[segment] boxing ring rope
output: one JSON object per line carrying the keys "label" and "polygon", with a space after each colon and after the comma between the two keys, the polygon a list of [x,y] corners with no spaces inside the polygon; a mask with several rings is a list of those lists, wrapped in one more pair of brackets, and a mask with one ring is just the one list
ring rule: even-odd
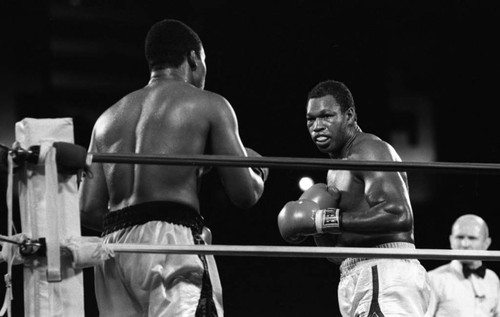
{"label": "boxing ring rope", "polygon": [[244,157],[217,155],[157,155],[105,153],[89,153],[89,157],[92,162],[101,163],[155,164],[162,165],[203,166],[251,167],[259,167],[315,169],[360,170],[395,171],[443,172],[456,173],[479,174],[500,174],[500,164],[488,163],[465,163],[443,162],[403,162],[369,161],[347,160],[312,158],[268,157]]}
{"label": "boxing ring rope", "polygon": [[[289,246],[255,245],[164,245],[105,243],[102,238],[96,237],[70,236],[58,245],[51,244],[59,251],[56,257],[69,257],[72,264],[71,269],[78,270],[95,265],[113,257],[117,253],[182,254],[194,254],[220,256],[279,257],[297,258],[317,258],[339,260],[350,258],[444,260],[467,260],[500,261],[500,251],[478,250],[372,248],[362,247]],[[328,169],[378,171],[437,172],[495,175],[500,174],[500,164],[484,163],[416,162],[365,161],[311,158],[271,157],[246,157],[215,155],[155,155],[128,153],[92,153],[83,149],[82,158],[86,158],[85,168],[94,163],[139,164],[194,166],[257,167],[324,170]],[[42,244],[42,239],[18,241],[9,237],[0,236],[0,241],[14,245],[21,250],[36,250],[48,249],[49,244]],[[78,295],[76,304],[69,307],[67,311],[83,312],[83,295]],[[6,295],[2,310],[7,309],[10,317],[10,303],[12,297]],[[76,280],[61,280],[56,281],[60,287],[67,287]],[[15,257],[9,255],[9,263],[13,263]],[[44,280],[42,275],[33,276],[38,280]],[[25,282],[25,289],[31,289],[29,284]],[[28,148],[27,155],[34,154]],[[48,260],[51,253],[45,251]],[[11,290],[8,283],[6,294]],[[84,291],[78,287],[76,293]],[[25,307],[32,308],[28,302]],[[44,301],[38,297],[38,301]]]}
{"label": "boxing ring rope", "polygon": [[[500,164],[486,163],[423,162],[401,162],[345,160],[310,158],[268,157],[244,157],[217,155],[158,155],[113,153],[88,153],[90,162],[103,163],[146,164],[192,166],[261,167],[309,169],[365,170],[438,172],[476,174],[500,174]],[[403,258],[445,260],[473,260],[500,261],[500,251],[457,250],[441,249],[396,249],[337,247],[281,246],[214,245],[170,245],[116,244],[105,244],[105,246],[114,252],[131,253],[148,253],[207,254],[225,256],[299,257],[320,258],[336,257],[393,258]]]}
{"label": "boxing ring rope", "polygon": [[115,252],[126,253],[145,253],[208,254],[223,256],[243,256],[266,257],[286,257],[333,258],[337,257],[341,258],[352,257],[375,258],[404,258],[438,260],[471,260],[500,261],[500,251],[460,250],[438,249],[428,249],[364,248],[340,247],[295,246],[257,246],[235,245],[156,245],[130,244],[104,244],[106,247]]}
{"label": "boxing ring rope", "polygon": [[[83,289],[81,269],[94,266],[113,257],[115,253],[194,254],[222,256],[235,256],[339,259],[348,258],[372,258],[448,260],[469,260],[500,261],[500,251],[474,250],[371,248],[308,246],[234,245],[162,245],[105,243],[103,238],[95,236],[81,236],[79,232],[79,222],[73,221],[72,217],[57,219],[65,221],[65,225],[77,225],[74,236],[69,234],[51,242],[46,239],[51,228],[45,222],[49,217],[40,220],[27,222],[28,231],[21,234],[28,237],[4,237],[3,242],[10,244],[9,249],[16,250],[15,257],[10,254],[5,259],[12,263],[16,260],[23,262],[23,256],[43,257],[55,259],[65,257],[65,261],[54,261],[58,263],[64,263],[64,270],[74,272],[71,277],[58,280],[48,279],[48,270],[24,271],[30,277],[24,280],[25,290],[37,300],[25,301],[25,312],[37,303],[48,303],[47,296],[40,296],[33,284],[43,282],[43,292],[53,294],[54,298],[62,295],[71,296],[72,300],[68,301],[68,311],[75,312],[67,315],[80,316],[83,311]],[[324,158],[260,157],[245,157],[217,155],[168,155],[125,153],[93,153],[82,147],[74,144],[72,140],[72,123],[65,119],[53,119],[37,120],[28,118],[16,124],[16,138],[22,140],[16,148],[4,147],[19,160],[14,163],[44,163],[47,171],[47,162],[59,167],[60,162],[55,157],[49,160],[42,154],[44,149],[54,150],[58,142],[57,153],[63,153],[61,166],[73,168],[77,165],[79,174],[89,172],[88,168],[91,163],[140,164],[216,167],[266,167],[270,168],[323,170],[328,169],[378,171],[437,172],[495,175],[500,174],[500,164],[482,163],[422,162],[359,161]],[[49,199],[54,199],[53,194],[47,195],[47,187],[54,184],[48,184],[44,174],[36,172],[21,192],[25,208],[19,208],[29,216],[38,202],[45,202]],[[65,187],[56,194],[69,203],[56,209],[57,214],[78,212],[78,205],[72,203],[78,199],[75,195],[76,175],[58,184]],[[44,233],[35,235],[31,234],[33,225],[43,226]],[[11,297],[6,297],[4,305],[10,309]],[[41,138],[59,141],[48,144]],[[58,169],[52,169],[51,175],[57,177]],[[62,251],[55,256],[49,249]],[[77,147],[69,148],[67,144],[72,144]],[[56,285],[61,291],[54,292]],[[47,213],[47,209],[42,207],[41,211]],[[26,254],[21,254],[21,250],[27,250]]]}

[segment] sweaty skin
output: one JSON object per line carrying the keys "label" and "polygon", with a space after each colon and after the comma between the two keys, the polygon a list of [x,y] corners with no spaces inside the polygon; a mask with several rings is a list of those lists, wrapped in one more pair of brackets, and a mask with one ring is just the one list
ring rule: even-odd
{"label": "sweaty skin", "polygon": [[[327,183],[329,187],[336,188],[340,191],[340,199],[338,207],[342,212],[341,229],[343,233],[337,236],[331,235],[321,235],[315,238],[318,244],[343,247],[369,247],[388,242],[409,242],[414,243],[413,232],[413,214],[410,201],[407,174],[402,172],[360,171],[329,170],[327,176]],[[340,106],[331,95],[310,100],[307,109],[308,127],[312,138],[320,151],[328,154],[335,159],[357,160],[364,161],[369,160],[398,162],[402,161],[391,145],[383,141],[375,135],[362,132],[355,121],[355,113],[352,108],[342,113]]]}
{"label": "sweaty skin", "polygon": [[[208,153],[219,155],[248,156],[239,136],[237,119],[231,105],[220,95],[203,90],[203,84],[193,76],[188,64],[184,62],[183,66],[174,72],[165,71],[153,72],[149,84],[143,88],[128,95],[104,112],[96,122],[92,134],[89,152],[109,153],[129,153],[173,155],[199,155]],[[93,163],[91,171],[94,178],[85,178],[80,189],[80,207],[83,226],[97,230],[102,230],[102,217],[108,210],[113,211],[135,204],[151,201],[169,201],[185,203],[199,211],[198,188],[203,171],[200,167],[166,165]],[[263,191],[263,180],[249,168],[217,168],[217,169],[228,196],[235,205],[242,208],[248,208],[257,202]],[[198,59],[199,69],[204,69],[204,61]]]}

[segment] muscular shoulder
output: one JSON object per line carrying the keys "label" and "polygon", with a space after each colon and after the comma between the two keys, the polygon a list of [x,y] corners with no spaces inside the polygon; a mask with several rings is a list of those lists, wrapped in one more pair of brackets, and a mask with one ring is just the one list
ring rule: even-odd
{"label": "muscular shoulder", "polygon": [[110,123],[115,122],[120,119],[121,114],[128,112],[128,116],[132,114],[126,110],[127,106],[129,102],[130,95],[127,95],[108,108],[99,116],[94,125],[94,132],[93,130],[94,137],[96,137],[104,135],[108,129],[112,126]]}
{"label": "muscular shoulder", "polygon": [[224,97],[219,94],[212,92],[204,90],[200,90],[199,94],[196,97],[200,99],[196,101],[205,108],[209,114],[214,115],[225,115],[229,113],[233,114],[233,109],[228,100]]}
{"label": "muscular shoulder", "polygon": [[368,133],[360,133],[356,138],[353,143],[349,156],[349,159],[356,160],[364,160],[387,161],[401,161],[400,157],[394,148],[387,142],[381,139],[375,135]]}

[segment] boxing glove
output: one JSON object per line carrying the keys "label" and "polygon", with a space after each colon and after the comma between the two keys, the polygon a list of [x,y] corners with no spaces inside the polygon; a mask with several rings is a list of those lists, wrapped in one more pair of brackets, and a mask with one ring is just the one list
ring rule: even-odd
{"label": "boxing glove", "polygon": [[299,200],[305,199],[313,201],[317,203],[320,209],[333,208],[337,208],[340,198],[340,192],[334,187],[329,187],[323,183],[316,183],[303,193],[299,198]]}
{"label": "boxing glove", "polygon": [[[300,196],[299,200],[306,199],[311,200],[317,203],[320,209],[330,209],[333,211],[338,212],[339,228],[340,226],[340,211],[333,209],[338,207],[340,199],[340,192],[337,188],[327,185],[323,183],[317,183],[312,186],[307,190]],[[336,236],[329,233],[325,233],[324,235],[332,236],[325,239],[331,242],[336,240]],[[315,235],[315,242],[317,237],[324,236],[322,235]],[[335,234],[340,233],[333,230]],[[323,227],[320,231],[324,231]],[[331,231],[330,229],[325,231]]]}
{"label": "boxing glove", "polygon": [[293,201],[286,204],[280,212],[278,216],[278,227],[283,238],[288,242],[297,244],[303,242],[308,235],[314,235],[323,233],[336,234],[340,234],[340,210],[335,208],[338,204],[340,197],[340,192],[335,188],[328,188],[326,184],[315,184],[301,195],[298,201]]}
{"label": "boxing glove", "polygon": [[[267,179],[269,174],[269,169],[264,167],[251,167],[252,170],[261,177],[264,182],[268,180]],[[245,147],[248,157],[262,157],[261,155],[251,148]]]}
{"label": "boxing glove", "polygon": [[298,244],[305,240],[306,236],[322,233],[340,234],[340,211],[336,208],[331,208],[321,209],[317,203],[311,200],[305,199],[301,199],[301,200],[289,202],[283,207],[278,216],[278,227],[283,238],[288,242]]}
{"label": "boxing glove", "polygon": [[[340,193],[337,189],[333,187],[329,187],[323,183],[317,183],[312,186],[301,195],[299,199],[308,199],[313,201],[317,203],[320,209],[333,208],[338,207],[338,202],[340,198]],[[322,240],[332,241],[337,238],[334,236],[324,239],[320,237],[324,235],[317,235],[314,238],[316,242],[316,237]],[[317,243],[318,246],[325,246],[324,241],[321,245]],[[330,234],[325,234],[326,235]]]}
{"label": "boxing glove", "polygon": [[300,243],[306,239],[307,235],[311,235],[316,233],[315,222],[315,213],[319,208],[318,204],[311,200],[303,200],[287,202],[278,215],[278,225],[281,235],[285,241],[296,244]]}
{"label": "boxing glove", "polygon": [[[322,209],[326,208],[337,207],[340,199],[340,193],[337,188],[333,187],[329,187],[325,184],[321,183],[317,183],[312,186],[307,190],[303,193],[300,199],[309,199],[315,201],[318,205]],[[331,247],[336,245],[337,239],[337,235],[328,233],[324,233],[322,234],[318,234],[313,237],[316,245],[322,247]],[[343,259],[330,257],[328,260],[336,264],[340,264]]]}

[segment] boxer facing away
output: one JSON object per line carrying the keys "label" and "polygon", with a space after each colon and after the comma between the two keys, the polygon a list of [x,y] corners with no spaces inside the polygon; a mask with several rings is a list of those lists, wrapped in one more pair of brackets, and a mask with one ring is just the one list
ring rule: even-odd
{"label": "boxer facing away", "polygon": [[[406,173],[398,172],[329,170],[327,174],[327,184],[316,184],[308,190],[296,201],[287,202],[278,216],[278,224],[282,238],[291,243],[300,243],[308,236],[313,236],[318,246],[393,248],[415,248],[413,232],[414,228],[412,207],[410,202],[408,182]],[[339,263],[341,276],[338,288],[339,308],[343,316],[424,316],[430,297],[430,288],[426,272],[417,259],[382,259],[348,258],[329,260]],[[375,135],[363,132],[357,124],[357,116],[353,98],[346,85],[338,81],[328,80],[319,83],[309,92],[306,115],[308,129],[313,140],[320,152],[327,154],[333,159],[354,160],[364,161],[368,160],[398,162],[400,158],[392,146]]]}
{"label": "boxer facing away", "polygon": [[[253,150],[244,147],[239,135],[237,118],[230,103],[220,95],[204,90],[206,72],[205,53],[198,35],[188,26],[178,20],[162,20],[151,27],[145,40],[145,53],[150,69],[150,81],[146,86],[127,95],[104,112],[94,124],[89,151],[99,153],[130,153],[164,155],[195,155],[208,154],[246,157],[260,155]],[[200,213],[199,187],[204,171],[202,167],[165,165],[93,163],[91,167],[92,177],[85,178],[80,188],[80,207],[83,226],[102,232],[106,243],[178,244],[183,245],[203,244],[203,219]],[[213,257],[195,255],[122,253],[96,267],[95,274],[96,297],[101,316],[223,316],[220,282]],[[216,167],[230,201],[239,207],[247,210],[260,199],[268,173],[267,168],[254,168]]]}

